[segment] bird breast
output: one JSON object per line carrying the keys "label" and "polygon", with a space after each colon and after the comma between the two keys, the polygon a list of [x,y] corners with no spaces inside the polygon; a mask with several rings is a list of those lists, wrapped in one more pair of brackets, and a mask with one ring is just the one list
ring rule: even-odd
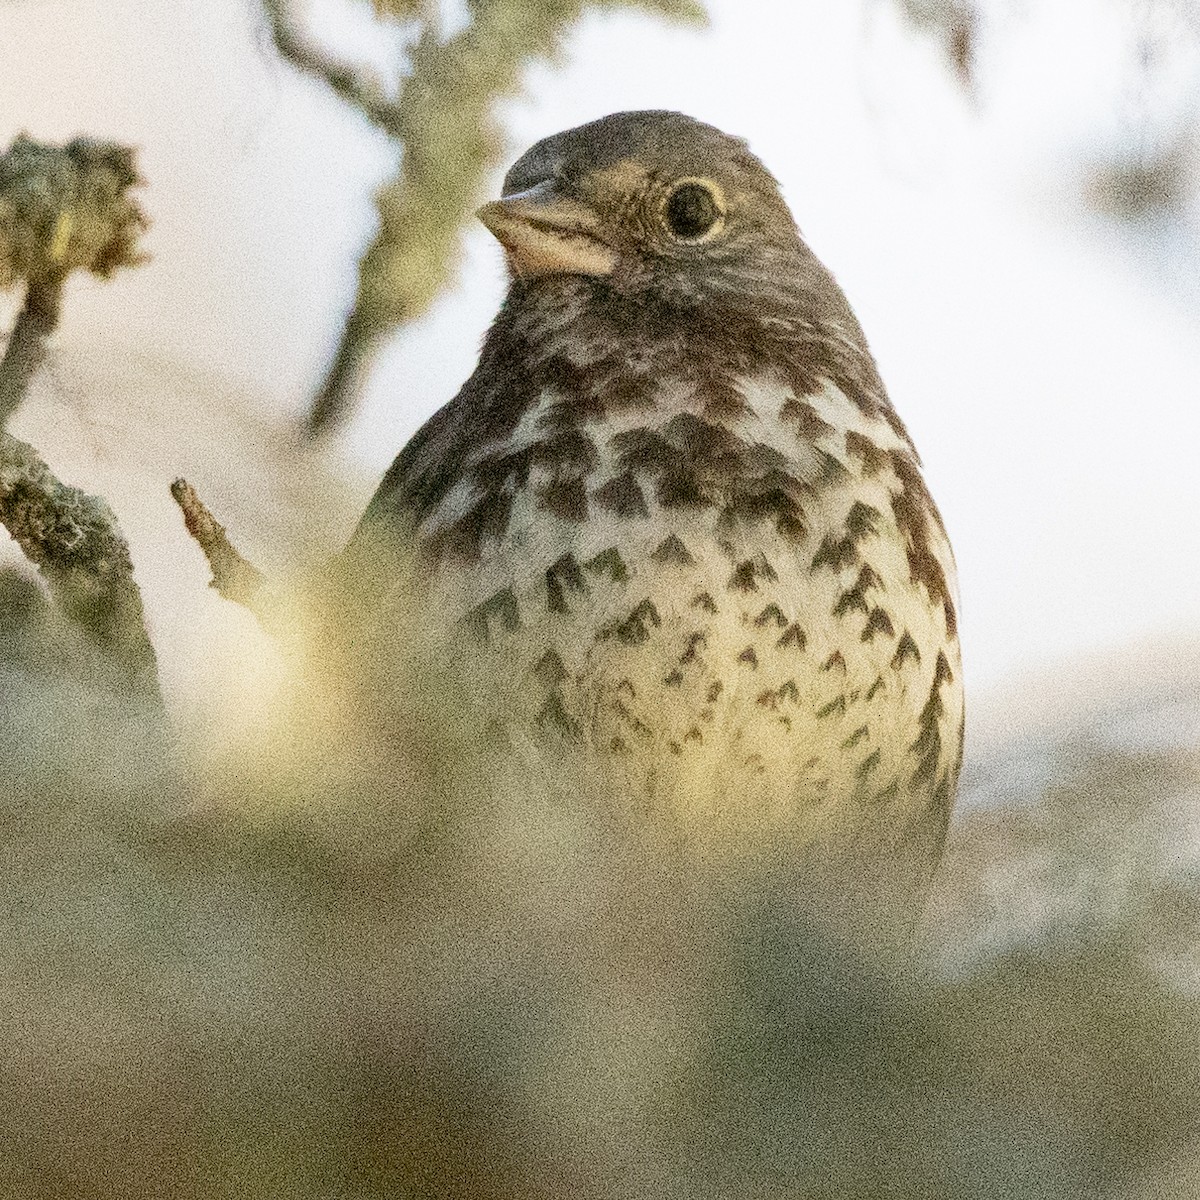
{"label": "bird breast", "polygon": [[565,398],[549,387],[503,440],[478,449],[458,484],[424,520],[420,536],[432,548],[483,502],[504,515],[468,560],[435,553],[434,605],[456,618],[450,638],[462,654],[490,664],[488,691],[509,718],[539,730],[538,736],[621,760],[697,807],[721,806],[734,793],[794,826],[798,810],[817,820],[850,801],[903,811],[916,821],[950,809],[961,744],[962,704],[950,549],[903,428],[880,412],[866,412],[829,381],[806,396],[770,375],[736,378],[732,402],[719,415],[693,401],[690,389],[661,382],[651,404],[611,406],[596,420],[572,422]]}

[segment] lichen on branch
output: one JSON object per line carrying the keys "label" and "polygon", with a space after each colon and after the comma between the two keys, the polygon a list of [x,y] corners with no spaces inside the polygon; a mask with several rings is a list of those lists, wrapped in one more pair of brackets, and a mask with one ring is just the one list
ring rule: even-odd
{"label": "lichen on branch", "polygon": [[59,481],[33,448],[0,429],[0,519],[31,563],[39,570],[59,606],[103,650],[130,690],[158,698],[156,656],[145,627],[141,594],[134,579],[129,547],[107,502]]}
{"label": "lichen on branch", "polygon": [[46,340],[57,326],[63,284],[72,271],[83,270],[105,279],[120,267],[137,265],[144,259],[136,244],[148,221],[130,191],[141,182],[133,150],[119,144],[80,137],[61,147],[41,143],[21,134],[0,158],[0,290],[25,283],[25,301],[0,362],[0,429],[22,401],[30,380],[43,359]]}

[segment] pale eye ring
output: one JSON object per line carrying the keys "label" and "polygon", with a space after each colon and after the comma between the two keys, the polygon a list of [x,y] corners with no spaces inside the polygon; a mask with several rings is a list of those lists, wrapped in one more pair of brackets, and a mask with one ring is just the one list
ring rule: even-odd
{"label": "pale eye ring", "polygon": [[723,226],[725,214],[722,200],[715,185],[705,180],[688,178],[677,181],[663,200],[661,214],[663,225],[675,240],[691,243],[700,242],[714,235]]}

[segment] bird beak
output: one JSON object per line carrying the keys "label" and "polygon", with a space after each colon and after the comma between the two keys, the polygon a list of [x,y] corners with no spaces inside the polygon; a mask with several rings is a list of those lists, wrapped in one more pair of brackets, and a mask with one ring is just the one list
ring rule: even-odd
{"label": "bird beak", "polygon": [[524,191],[507,195],[480,208],[476,215],[503,245],[514,274],[521,277],[534,277],[551,274],[574,274],[602,276],[611,274],[616,264],[616,252],[601,238],[599,218],[589,206],[559,194],[551,181],[546,181]]}

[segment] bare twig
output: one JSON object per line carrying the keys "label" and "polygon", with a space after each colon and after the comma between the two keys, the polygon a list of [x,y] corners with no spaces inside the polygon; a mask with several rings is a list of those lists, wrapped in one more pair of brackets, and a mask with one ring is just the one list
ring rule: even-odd
{"label": "bare twig", "polygon": [[254,614],[266,628],[270,626],[273,610],[266,578],[261,571],[243,557],[230,541],[224,527],[217,521],[191,485],[185,479],[177,479],[171,485],[171,493],[182,512],[187,529],[207,558],[213,576],[209,585],[224,598],[240,605]]}
{"label": "bare twig", "polygon": [[47,582],[58,604],[109,657],[132,690],[159,698],[155,652],[146,631],[141,596],[135,580],[128,545],[107,502],[59,481],[33,448],[0,429],[0,520]]}

